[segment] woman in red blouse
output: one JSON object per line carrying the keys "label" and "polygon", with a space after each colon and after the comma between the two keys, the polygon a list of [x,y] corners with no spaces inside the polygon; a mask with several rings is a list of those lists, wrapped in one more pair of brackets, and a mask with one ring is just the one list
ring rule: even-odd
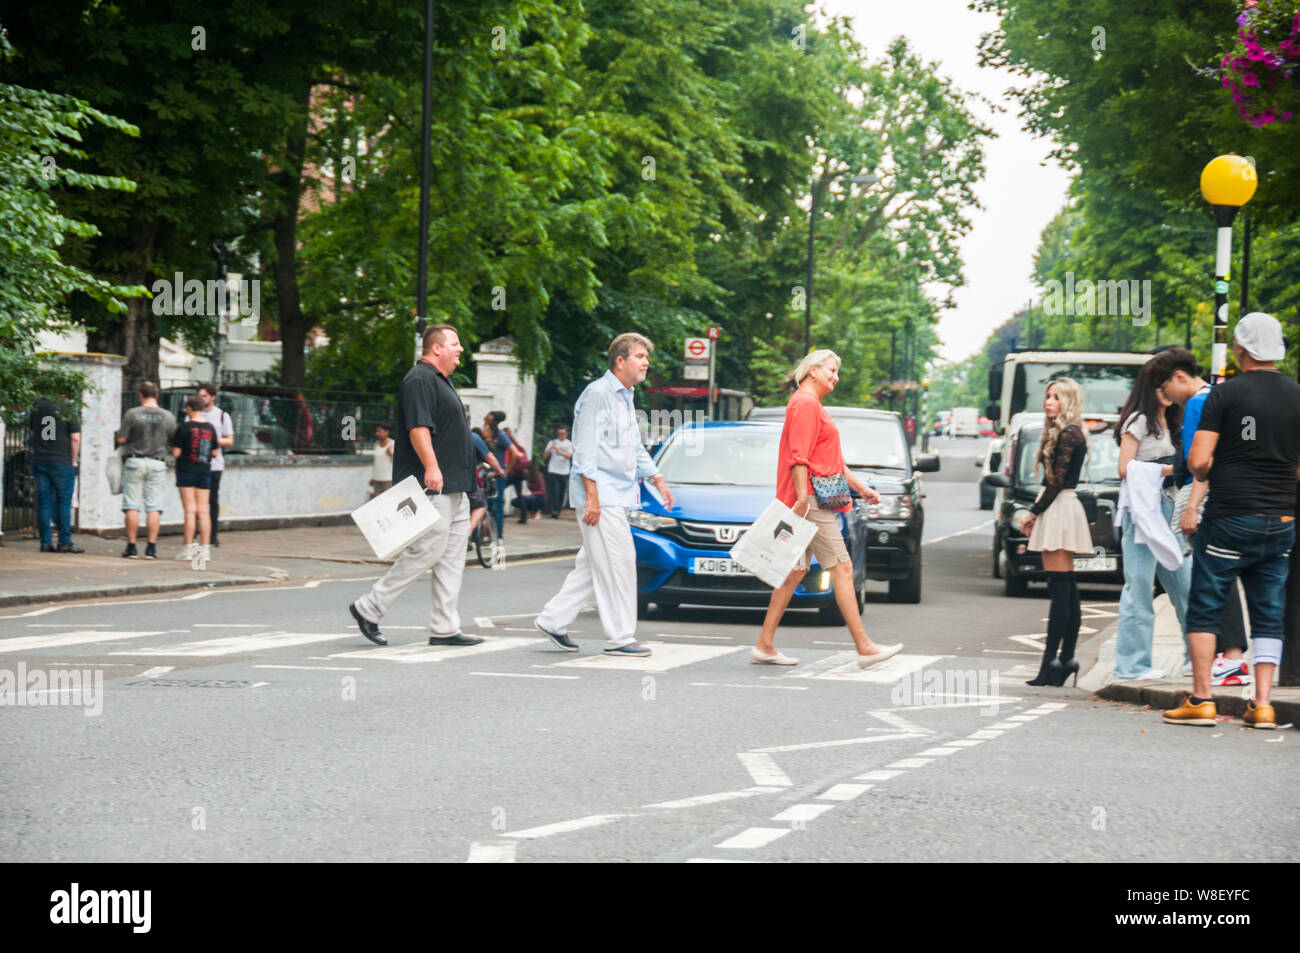
{"label": "woman in red blouse", "polygon": [[[859,655],[859,664],[862,669],[896,655],[903,645],[882,646],[872,641],[865,631],[856,603],[851,558],[843,542],[838,511],[821,506],[814,492],[811,478],[843,475],[849,487],[870,503],[879,502],[879,493],[863,484],[845,465],[838,430],[821,400],[837,386],[840,359],[832,350],[822,349],[810,352],[793,371],[797,389],[789,401],[780,443],[776,496],[798,515],[817,523],[817,532],[809,546],[822,568],[830,572],[836,601],[846,621]],[[773,643],[776,630],[794,592],[809,567],[807,551],[782,586],[773,590],[751,662],[758,664],[794,665],[797,660],[776,651]]]}

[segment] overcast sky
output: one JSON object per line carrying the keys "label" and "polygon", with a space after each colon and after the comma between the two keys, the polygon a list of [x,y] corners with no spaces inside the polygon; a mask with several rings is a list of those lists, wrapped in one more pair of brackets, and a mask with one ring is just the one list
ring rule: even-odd
{"label": "overcast sky", "polygon": [[1054,160],[1045,158],[1052,145],[1023,131],[1016,103],[1003,95],[1007,87],[1023,82],[1005,71],[979,68],[976,61],[979,36],[997,27],[997,16],[969,11],[964,0],[821,0],[827,14],[852,17],[857,37],[873,60],[879,57],[893,38],[903,34],[925,61],[940,61],[940,73],[951,77],[962,90],[978,92],[1007,109],[993,114],[980,103],[972,108],[999,137],[986,144],[986,177],[976,190],[984,209],[971,211],[972,228],[960,246],[967,284],[955,291],[956,308],[942,312],[938,328],[941,357],[956,362],[981,349],[989,333],[1036,295],[1030,275],[1042,230],[1066,202],[1069,177]]}

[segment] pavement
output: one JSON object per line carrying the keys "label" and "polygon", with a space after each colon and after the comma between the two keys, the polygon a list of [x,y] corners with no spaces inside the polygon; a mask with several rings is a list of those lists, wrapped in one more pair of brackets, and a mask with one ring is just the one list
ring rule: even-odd
{"label": "pavement", "polygon": [[[1080,678],[1079,687],[1093,692],[1100,698],[1140,705],[1153,709],[1177,708],[1183,696],[1192,693],[1192,677],[1180,675],[1184,656],[1184,644],[1175,611],[1167,595],[1161,594],[1156,601],[1156,616],[1152,651],[1153,667],[1168,673],[1161,679],[1116,681],[1114,677],[1117,622],[1112,623],[1093,640],[1097,655],[1096,663]],[[1220,722],[1239,724],[1248,700],[1254,698],[1254,686],[1216,686],[1212,691]],[[1280,728],[1300,723],[1300,687],[1282,687],[1275,683],[1270,694]],[[1245,658],[1254,672],[1253,658],[1249,650]]]}
{"label": "pavement", "polygon": [[[358,567],[391,563],[376,558],[355,524],[342,525],[236,531],[223,529],[206,571],[194,571],[188,562],[175,559],[184,547],[179,535],[163,535],[158,542],[159,559],[122,559],[126,535],[110,538],[74,533],[74,544],[86,550],[84,554],[40,553],[38,540],[15,533],[6,534],[0,547],[0,607],[129,595],[256,584],[286,584],[356,575]],[[575,554],[580,546],[580,530],[573,510],[566,510],[558,520],[546,517],[523,524],[507,517],[503,542],[506,562]],[[466,557],[476,563],[472,547]],[[144,552],[143,532],[137,547]]]}

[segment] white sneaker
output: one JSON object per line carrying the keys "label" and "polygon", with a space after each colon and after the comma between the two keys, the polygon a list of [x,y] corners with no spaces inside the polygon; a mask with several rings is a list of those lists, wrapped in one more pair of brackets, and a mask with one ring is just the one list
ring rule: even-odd
{"label": "white sneaker", "polygon": [[174,558],[179,561],[193,561],[198,548],[199,543],[188,543],[182,550],[178,552]]}
{"label": "white sneaker", "polygon": [[1190,660],[1186,660],[1181,667],[1181,674],[1185,677],[1192,677],[1194,673],[1193,666]]}
{"label": "white sneaker", "polygon": [[1253,681],[1248,665],[1241,659],[1229,659],[1221,654],[1214,659],[1211,668],[1211,686],[1224,686],[1251,685]]}
{"label": "white sneaker", "polygon": [[797,664],[797,659],[787,656],[778,651],[768,654],[760,652],[757,648],[752,648],[750,655],[750,661],[754,664],[768,664],[792,666]]}
{"label": "white sneaker", "polygon": [[1113,674],[1111,680],[1116,682],[1160,679],[1164,677],[1166,673],[1162,670],[1151,668],[1132,676],[1122,676],[1117,674]]}
{"label": "white sneaker", "polygon": [[858,655],[858,663],[860,668],[864,669],[893,657],[900,652],[903,645],[900,643],[890,646],[881,646],[879,650],[875,653],[865,655],[861,654]]}

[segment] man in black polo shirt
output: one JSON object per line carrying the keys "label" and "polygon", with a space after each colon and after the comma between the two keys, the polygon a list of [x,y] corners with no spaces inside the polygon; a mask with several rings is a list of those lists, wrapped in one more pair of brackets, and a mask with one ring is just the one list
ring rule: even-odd
{"label": "man in black polo shirt", "polygon": [[461,633],[457,607],[469,532],[469,493],[473,487],[473,451],[464,407],[449,379],[464,350],[453,327],[440,323],[428,327],[422,337],[422,358],[406,375],[399,389],[394,430],[393,483],[413,475],[431,498],[441,518],[432,528],[412,542],[368,593],[349,606],[362,634],[376,644],[387,645],[377,624],[411,583],[432,568],[431,645],[474,645],[484,640]]}

